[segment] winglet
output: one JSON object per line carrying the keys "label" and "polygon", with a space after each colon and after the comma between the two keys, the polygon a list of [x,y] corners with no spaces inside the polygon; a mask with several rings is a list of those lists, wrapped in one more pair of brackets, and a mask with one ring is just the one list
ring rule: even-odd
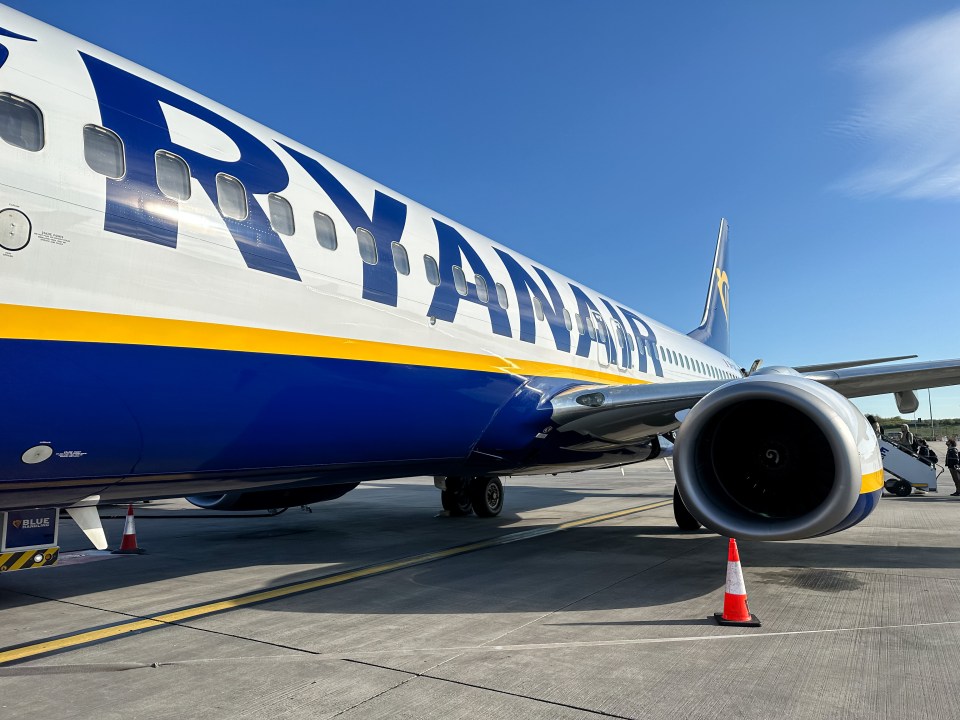
{"label": "winglet", "polygon": [[729,282],[727,271],[727,247],[728,225],[726,219],[721,221],[709,287],[703,315],[700,326],[687,335],[728,356],[730,349],[729,336],[729,313],[730,309]]}

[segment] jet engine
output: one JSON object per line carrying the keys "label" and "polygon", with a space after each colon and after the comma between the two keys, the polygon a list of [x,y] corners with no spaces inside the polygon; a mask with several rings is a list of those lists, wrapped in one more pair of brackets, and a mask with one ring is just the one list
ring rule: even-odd
{"label": "jet engine", "polygon": [[189,502],[199,507],[210,510],[233,511],[243,511],[285,508],[337,499],[356,487],[359,483],[342,484],[321,486],[246,492],[233,492],[197,495],[185,497]]}
{"label": "jet engine", "polygon": [[829,534],[858,523],[874,509],[882,493],[883,475],[882,460],[875,434],[860,411],[841,395],[823,385],[803,377],[790,368],[770,367],[749,377],[719,387],[696,404],[683,421],[674,451],[676,482],[684,505],[698,521],[720,534],[741,539],[768,540],[791,540]]}

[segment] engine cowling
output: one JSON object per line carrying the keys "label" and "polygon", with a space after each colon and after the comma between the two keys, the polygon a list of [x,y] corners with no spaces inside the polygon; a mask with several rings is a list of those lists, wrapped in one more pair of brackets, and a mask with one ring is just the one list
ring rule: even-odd
{"label": "engine cowling", "polygon": [[326,486],[244,492],[232,492],[189,496],[185,498],[193,504],[204,509],[226,511],[243,511],[277,509],[309,504],[337,499],[356,487],[360,483],[349,483]]}
{"label": "engine cowling", "polygon": [[883,485],[882,459],[875,435],[861,412],[840,394],[791,370],[770,367],[767,372],[724,385],[701,399],[685,418],[674,449],[675,471],[679,492],[688,510],[704,525],[725,536],[759,540],[787,540],[807,538],[836,532],[864,520],[879,502]]}

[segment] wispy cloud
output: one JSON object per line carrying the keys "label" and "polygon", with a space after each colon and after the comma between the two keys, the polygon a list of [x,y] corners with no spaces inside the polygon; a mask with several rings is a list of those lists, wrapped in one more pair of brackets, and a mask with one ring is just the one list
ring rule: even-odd
{"label": "wispy cloud", "polygon": [[960,10],[914,24],[866,48],[852,57],[853,68],[863,83],[863,100],[857,110],[835,129],[865,145],[876,158],[871,164],[841,181],[837,186],[842,190],[863,195],[891,195],[908,198],[960,198],[960,14]]}

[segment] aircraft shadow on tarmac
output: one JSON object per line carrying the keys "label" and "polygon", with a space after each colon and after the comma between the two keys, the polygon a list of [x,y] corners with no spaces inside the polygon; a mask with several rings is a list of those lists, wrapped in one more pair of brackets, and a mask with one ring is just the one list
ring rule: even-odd
{"label": "aircraft shadow on tarmac", "polygon": [[[138,537],[149,554],[46,570],[11,573],[0,578],[0,610],[55,600],[71,600],[111,590],[153,584],[162,595],[164,581],[203,583],[202,596],[157,607],[157,612],[178,605],[211,601],[209,586],[218,584],[217,573],[244,567],[299,566],[306,569],[276,576],[263,568],[251,574],[249,586],[225,585],[221,596],[261,590],[534,528],[529,522],[516,527],[517,513],[543,508],[540,526],[552,526],[571,518],[550,515],[549,509],[602,493],[510,485],[513,511],[494,519],[437,517],[436,489],[408,484],[396,489],[386,486],[319,506],[310,514],[292,510],[280,516],[189,522],[189,511],[181,511],[184,519],[146,520],[150,511],[141,510]],[[703,530],[689,533],[649,521],[640,513],[625,521],[580,527],[466,554],[282,600],[259,604],[258,608],[282,612],[373,614],[552,611],[574,602],[576,610],[609,610],[668,604],[716,593],[724,585],[726,553],[725,539]],[[950,547],[861,544],[832,541],[740,544],[751,583],[788,585],[823,594],[860,590],[864,582],[857,569],[922,568],[960,568],[960,552]],[[120,520],[109,520],[108,537],[119,537]],[[637,504],[663,499],[663,495],[636,494]]]}

